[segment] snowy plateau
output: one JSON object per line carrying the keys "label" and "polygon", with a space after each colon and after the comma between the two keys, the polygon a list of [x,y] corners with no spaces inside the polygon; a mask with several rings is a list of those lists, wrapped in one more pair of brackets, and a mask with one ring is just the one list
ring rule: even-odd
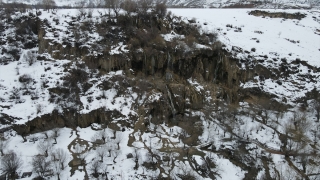
{"label": "snowy plateau", "polygon": [[[202,179],[236,180],[241,179],[276,179],[320,179],[320,76],[320,11],[315,8],[306,10],[292,9],[168,9],[168,13],[161,15],[152,13],[140,14],[119,10],[118,14],[106,9],[34,9],[7,11],[1,9],[0,46],[0,145],[1,155],[0,178],[7,177],[13,179],[59,179],[63,180],[98,179],[183,179],[187,180]],[[13,159],[17,166],[13,173],[6,168]]]}

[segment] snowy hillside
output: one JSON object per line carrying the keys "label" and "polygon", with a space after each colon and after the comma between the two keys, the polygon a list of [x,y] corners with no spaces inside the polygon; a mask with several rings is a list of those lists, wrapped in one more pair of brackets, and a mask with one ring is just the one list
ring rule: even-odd
{"label": "snowy hillside", "polygon": [[[315,8],[320,6],[319,0],[272,0],[268,1],[260,0],[255,1],[251,0],[168,0],[167,3],[168,6],[177,7],[205,8],[211,8],[234,7],[246,7],[269,8]],[[83,1],[88,6],[97,5],[95,6],[104,4],[104,1],[94,0],[55,0],[56,6],[64,6],[75,7],[79,6]],[[19,2],[27,4],[33,5],[37,4],[43,0],[2,0],[6,3]]]}
{"label": "snowy hillside", "polygon": [[[308,63],[296,66],[296,73],[292,73],[287,77],[268,78],[261,80],[258,71],[254,81],[246,82],[242,82],[242,87],[257,87],[277,96],[280,100],[286,98],[289,102],[293,102],[298,99],[305,96],[306,93],[314,88],[320,90],[320,82],[316,80],[320,75],[308,66],[320,68],[320,15],[319,11],[308,11],[286,10],[286,12],[293,14],[299,12],[306,15],[302,20],[294,19],[274,18],[249,15],[250,9],[235,9],[225,10],[219,9],[215,10],[205,9],[173,9],[172,12],[177,15],[184,17],[186,21],[195,18],[197,22],[196,24],[202,27],[204,32],[215,32],[219,34],[219,40],[225,45],[225,49],[233,54],[237,59],[241,59],[241,66],[245,69],[260,64],[270,69],[279,69],[284,60],[290,64],[296,60]],[[313,76],[314,80],[310,79],[302,80],[304,76],[309,76]],[[282,12],[281,10],[266,10],[271,13]],[[251,60],[255,61],[248,64]]]}
{"label": "snowy hillside", "polygon": [[[146,179],[204,180],[214,179],[223,180],[258,179],[320,179],[320,132],[320,81],[320,10],[272,10],[256,11],[252,9],[169,9],[172,13],[164,14],[154,11],[110,13],[104,9],[56,9],[1,12],[0,33],[0,146],[1,158],[0,175],[16,177],[27,180],[35,178],[80,180],[85,179]],[[16,169],[9,171],[7,165],[12,159],[16,160]],[[210,0],[200,6],[216,6]],[[72,1],[57,1],[58,5],[66,5]],[[187,1],[172,1],[176,4],[188,4]]]}
{"label": "snowy hillside", "polygon": [[198,1],[190,0],[171,0],[173,1],[168,1],[168,4],[174,6],[180,7],[207,8],[212,8],[233,7],[249,7],[270,8],[294,7],[303,8],[307,8],[317,6],[319,6],[319,2],[315,0],[307,1],[303,0],[291,1],[293,0],[269,1],[264,1],[256,0],[258,1],[246,0],[202,0]]}

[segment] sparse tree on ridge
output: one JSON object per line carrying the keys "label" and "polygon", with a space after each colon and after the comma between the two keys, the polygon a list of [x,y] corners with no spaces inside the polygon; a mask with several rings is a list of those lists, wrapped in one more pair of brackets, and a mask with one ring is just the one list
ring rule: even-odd
{"label": "sparse tree on ridge", "polygon": [[45,9],[48,11],[51,9],[55,8],[56,4],[54,0],[42,0],[42,5],[44,6],[44,10]]}

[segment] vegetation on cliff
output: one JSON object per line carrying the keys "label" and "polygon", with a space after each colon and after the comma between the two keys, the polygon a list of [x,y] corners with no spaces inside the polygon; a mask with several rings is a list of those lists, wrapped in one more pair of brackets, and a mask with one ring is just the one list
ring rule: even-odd
{"label": "vegetation on cliff", "polygon": [[[288,78],[296,66],[302,67],[311,65],[299,60],[292,62],[283,61],[278,72],[253,58],[237,59],[236,53],[242,53],[242,49],[233,46],[231,51],[219,41],[217,32],[202,29],[196,19],[186,19],[178,17],[167,11],[164,2],[152,6],[146,1],[135,2],[127,0],[120,6],[114,4],[108,9],[64,9],[28,10],[21,12],[1,9],[1,72],[7,72],[0,81],[1,103],[0,115],[2,135],[0,139],[1,160],[2,164],[9,163],[15,164],[14,168],[2,166],[1,171],[13,177],[33,174],[29,178],[50,179],[93,179],[144,179],[288,179],[293,178],[315,179],[319,177],[319,122],[319,96],[316,88],[309,92],[305,98],[297,99],[299,106],[292,106],[292,102],[287,103],[276,95],[255,87],[243,88],[243,83],[253,81],[263,83],[267,79],[279,76]],[[30,151],[18,153],[10,151],[16,146]],[[311,72],[318,73],[315,66]],[[233,29],[232,24],[226,27]]]}

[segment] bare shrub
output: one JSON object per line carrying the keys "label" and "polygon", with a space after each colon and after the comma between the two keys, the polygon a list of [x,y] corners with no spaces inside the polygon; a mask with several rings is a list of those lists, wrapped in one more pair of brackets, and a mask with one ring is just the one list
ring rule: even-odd
{"label": "bare shrub", "polygon": [[37,104],[36,107],[37,114],[41,113],[43,108],[41,104]]}
{"label": "bare shrub", "polygon": [[37,57],[36,53],[34,53],[31,51],[26,51],[28,52],[24,54],[24,57],[27,62],[29,65],[30,66],[31,66],[36,62],[37,58]]}
{"label": "bare shrub", "polygon": [[20,99],[20,90],[19,89],[14,87],[11,92],[10,99],[14,99],[16,103],[18,103]]}
{"label": "bare shrub", "polygon": [[135,1],[131,0],[126,0],[125,2],[124,0],[123,6],[122,8],[126,11],[127,15],[129,15],[130,17],[131,13],[137,12],[138,8],[137,10],[138,6],[137,3]]}
{"label": "bare shrub", "polygon": [[159,18],[162,18],[166,16],[167,12],[167,10],[166,1],[162,1],[164,2],[158,2],[155,6],[155,8],[154,13],[158,15]]}
{"label": "bare shrub", "polygon": [[20,76],[18,80],[19,80],[19,82],[23,84],[24,89],[26,89],[28,91],[29,86],[33,80],[29,74],[24,74]]}
{"label": "bare shrub", "polygon": [[138,3],[139,13],[142,15],[146,15],[148,11],[149,11],[152,6],[153,1],[151,0],[139,0]]}

